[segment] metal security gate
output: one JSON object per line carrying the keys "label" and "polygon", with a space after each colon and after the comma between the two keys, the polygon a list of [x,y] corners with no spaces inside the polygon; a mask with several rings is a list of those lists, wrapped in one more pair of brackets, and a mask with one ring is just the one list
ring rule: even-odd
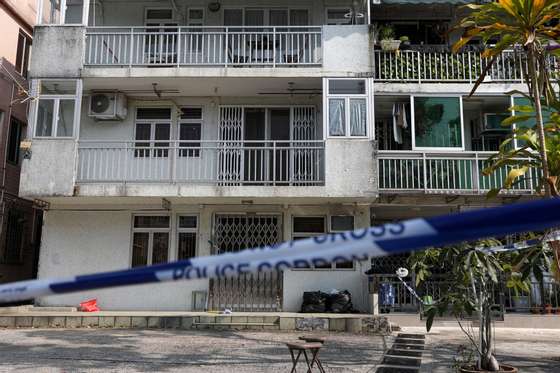
{"label": "metal security gate", "polygon": [[307,141],[317,139],[317,124],[315,107],[307,106],[298,106],[292,108],[291,131],[291,137],[296,146],[292,154],[292,181],[296,182],[296,186],[298,181],[302,182],[318,180],[319,176],[321,159],[320,158],[320,150],[313,147],[313,143]]}
{"label": "metal security gate", "polygon": [[[247,274],[210,280],[208,306],[208,310],[222,310],[226,308],[239,312],[272,311],[281,311],[282,305],[282,290],[283,276],[280,270],[266,273]],[[233,214],[216,214],[214,220],[212,247],[213,255],[240,251],[249,248],[262,246],[280,242],[282,238],[281,215]]]}

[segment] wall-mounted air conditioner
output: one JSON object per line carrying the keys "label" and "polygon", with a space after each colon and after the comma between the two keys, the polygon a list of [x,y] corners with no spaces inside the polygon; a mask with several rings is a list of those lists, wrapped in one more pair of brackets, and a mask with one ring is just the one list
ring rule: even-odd
{"label": "wall-mounted air conditioner", "polygon": [[124,120],[127,115],[127,104],[126,97],[124,94],[116,92],[92,92],[90,98],[88,115],[97,120]]}

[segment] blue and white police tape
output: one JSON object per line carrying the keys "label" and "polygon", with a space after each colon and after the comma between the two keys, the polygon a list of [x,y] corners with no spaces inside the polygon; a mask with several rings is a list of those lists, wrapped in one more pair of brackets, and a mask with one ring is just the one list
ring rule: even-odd
{"label": "blue and white police tape", "polygon": [[0,303],[24,300],[42,296],[129,285],[195,279],[215,278],[257,272],[303,267],[328,263],[359,260],[412,251],[493,236],[500,236],[532,230],[541,230],[560,226],[560,199],[547,199],[528,203],[516,204],[461,213],[422,219],[415,219],[347,232],[331,234],[232,253],[199,258],[139,268],[59,279],[41,279],[0,285]]}

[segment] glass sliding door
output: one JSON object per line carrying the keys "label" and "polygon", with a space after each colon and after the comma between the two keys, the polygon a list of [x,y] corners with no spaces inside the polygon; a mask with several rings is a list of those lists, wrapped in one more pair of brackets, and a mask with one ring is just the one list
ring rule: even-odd
{"label": "glass sliding door", "polygon": [[412,99],[414,111],[414,120],[413,147],[417,149],[423,149],[460,150],[464,148],[463,144],[462,113],[461,97],[423,97],[413,96]]}

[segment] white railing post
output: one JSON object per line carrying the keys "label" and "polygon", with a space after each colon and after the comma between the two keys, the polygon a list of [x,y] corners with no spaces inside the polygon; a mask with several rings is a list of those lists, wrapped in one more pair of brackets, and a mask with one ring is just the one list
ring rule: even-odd
{"label": "white railing post", "polygon": [[422,152],[423,170],[423,181],[424,191],[426,194],[428,189],[427,184],[427,164],[426,153]]}
{"label": "white railing post", "polygon": [[133,64],[134,46],[134,29],[132,26],[130,29],[130,48],[129,53],[130,51],[129,58],[129,68],[131,68]]}
{"label": "white railing post", "polygon": [[182,29],[179,25],[177,28],[177,41],[176,59],[177,59],[176,63],[177,67],[180,67],[181,55],[181,47],[182,43],[181,36],[181,29]]}
{"label": "white railing post", "polygon": [[417,51],[417,65],[418,71],[417,69],[418,77],[418,83],[420,83],[422,82],[421,71],[421,52],[419,51]]}
{"label": "white railing post", "polygon": [[[229,57],[229,43],[230,39],[229,34],[229,27],[225,27],[225,49],[224,53],[225,59],[225,67],[228,67]],[[233,57],[233,50],[232,52],[232,59]]]}
{"label": "white railing post", "polygon": [[475,191],[478,193],[480,193],[480,175],[479,164],[478,153],[475,153],[475,165],[474,169],[475,169],[474,175],[475,179]]}
{"label": "white railing post", "polygon": [[129,178],[128,174],[129,170],[129,142],[125,142],[125,156],[124,163],[123,178],[123,182],[125,185]]}
{"label": "white railing post", "polygon": [[274,26],[273,29],[273,40],[272,45],[273,51],[272,55],[273,63],[273,68],[277,67],[276,66],[276,49],[277,51],[276,42],[276,26]]}

